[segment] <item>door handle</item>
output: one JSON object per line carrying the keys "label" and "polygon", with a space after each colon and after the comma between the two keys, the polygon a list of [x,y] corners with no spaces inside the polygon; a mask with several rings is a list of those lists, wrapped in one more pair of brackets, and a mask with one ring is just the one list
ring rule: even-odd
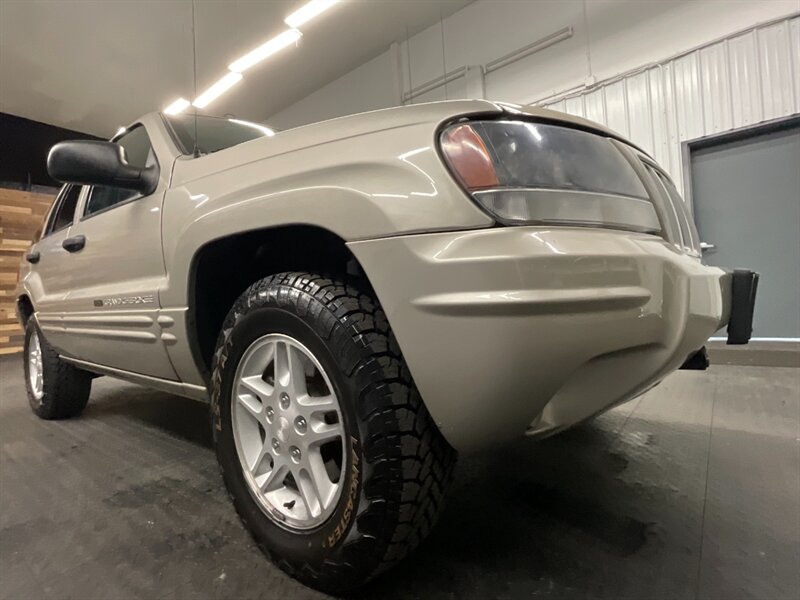
{"label": "door handle", "polygon": [[65,239],[62,243],[62,247],[66,250],[71,253],[77,252],[83,249],[86,243],[86,238],[82,235],[77,236]]}
{"label": "door handle", "polygon": [[701,251],[705,252],[707,251],[716,250],[716,245],[712,243],[700,242],[700,247]]}
{"label": "door handle", "polygon": [[29,263],[34,264],[38,263],[40,261],[41,257],[40,253],[37,251],[36,251],[26,254],[25,258]]}

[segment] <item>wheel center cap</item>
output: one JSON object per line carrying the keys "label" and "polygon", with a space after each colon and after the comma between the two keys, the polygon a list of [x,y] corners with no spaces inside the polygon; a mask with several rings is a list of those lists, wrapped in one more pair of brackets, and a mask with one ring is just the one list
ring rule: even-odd
{"label": "wheel center cap", "polygon": [[284,417],[280,417],[277,424],[278,425],[277,434],[278,439],[283,442],[287,442],[289,437],[290,428],[290,424],[288,420]]}

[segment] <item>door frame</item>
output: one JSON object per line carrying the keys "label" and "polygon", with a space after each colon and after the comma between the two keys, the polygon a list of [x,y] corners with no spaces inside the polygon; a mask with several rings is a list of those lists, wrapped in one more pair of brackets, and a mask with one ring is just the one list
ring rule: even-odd
{"label": "door frame", "polygon": [[691,215],[695,217],[692,183],[692,152],[698,150],[772,133],[800,127],[800,112],[795,114],[753,124],[688,140],[681,142],[681,148],[680,152],[684,200],[688,205]]}
{"label": "door frame", "polygon": [[[681,157],[684,198],[688,204],[692,217],[695,218],[694,203],[692,184],[692,152],[741,140],[800,127],[800,112],[795,114],[766,121],[759,122],[734,129],[704,136],[681,142]],[[750,342],[763,343],[776,343],[780,346],[788,343],[795,345],[800,342],[800,338],[775,338],[755,337]],[[709,341],[716,342],[725,341],[723,337],[712,337]],[[793,346],[791,350],[795,353],[800,353],[800,347],[796,348]]]}

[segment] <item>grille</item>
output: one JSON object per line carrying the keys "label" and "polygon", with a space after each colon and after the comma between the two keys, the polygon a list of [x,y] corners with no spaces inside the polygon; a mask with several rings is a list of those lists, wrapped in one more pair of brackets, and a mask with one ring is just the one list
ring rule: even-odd
{"label": "grille", "polygon": [[697,257],[701,256],[699,235],[689,210],[674,184],[666,173],[648,160],[642,159],[644,166],[663,201],[665,225],[668,240],[680,247],[687,253]]}

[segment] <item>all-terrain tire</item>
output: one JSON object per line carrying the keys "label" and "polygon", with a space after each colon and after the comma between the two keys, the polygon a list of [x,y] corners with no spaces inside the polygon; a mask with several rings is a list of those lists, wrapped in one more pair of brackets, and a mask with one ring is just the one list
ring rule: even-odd
{"label": "all-terrain tire", "polygon": [[[24,370],[27,394],[32,411],[40,418],[48,420],[66,419],[80,415],[87,405],[91,389],[92,375],[61,360],[57,352],[50,346],[37,325],[34,318],[30,318],[26,326],[24,348]],[[29,359],[30,353],[36,347],[36,339],[41,354],[42,380],[41,394],[36,394],[31,379],[31,364]]]}
{"label": "all-terrain tire", "polygon": [[[241,519],[268,557],[291,576],[318,590],[335,593],[358,587],[403,558],[430,532],[440,513],[457,457],[432,420],[412,380],[386,318],[375,297],[353,285],[317,274],[295,272],[273,275],[255,283],[240,296],[224,322],[213,360],[211,394],[215,447],[223,478]],[[287,529],[265,514],[247,487],[232,432],[231,395],[238,364],[248,347],[261,337],[274,333],[292,336],[312,351],[331,379],[339,401],[348,440],[346,458],[342,468],[343,490],[337,506],[326,522],[311,530]]]}

